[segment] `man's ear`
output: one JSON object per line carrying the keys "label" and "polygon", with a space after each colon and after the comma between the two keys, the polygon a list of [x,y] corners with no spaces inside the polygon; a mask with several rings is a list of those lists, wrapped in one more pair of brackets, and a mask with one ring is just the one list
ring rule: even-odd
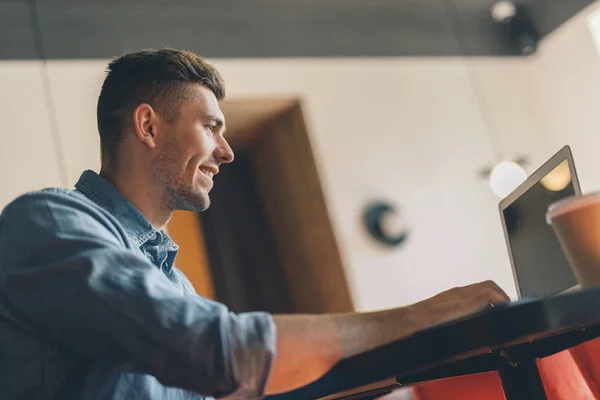
{"label": "man's ear", "polygon": [[133,119],[136,136],[139,140],[143,142],[151,148],[156,148],[156,137],[158,133],[157,115],[151,106],[145,103],[143,103],[136,107],[133,113]]}

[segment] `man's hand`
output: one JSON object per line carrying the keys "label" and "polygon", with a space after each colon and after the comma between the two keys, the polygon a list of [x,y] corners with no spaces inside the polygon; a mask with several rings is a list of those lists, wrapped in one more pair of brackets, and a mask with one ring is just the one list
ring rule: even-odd
{"label": "man's hand", "polygon": [[435,296],[411,306],[413,310],[418,312],[424,319],[424,324],[432,324],[439,323],[464,316],[473,313],[491,305],[503,303],[509,301],[509,297],[506,294],[497,284],[492,281],[487,281],[463,287],[457,287],[440,293]]}

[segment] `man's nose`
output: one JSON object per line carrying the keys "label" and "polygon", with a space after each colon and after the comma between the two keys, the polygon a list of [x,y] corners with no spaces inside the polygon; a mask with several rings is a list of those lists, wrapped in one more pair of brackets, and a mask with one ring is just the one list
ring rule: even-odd
{"label": "man's nose", "polygon": [[227,140],[223,138],[220,142],[216,150],[215,151],[215,155],[219,163],[223,164],[230,163],[234,160],[234,153]]}

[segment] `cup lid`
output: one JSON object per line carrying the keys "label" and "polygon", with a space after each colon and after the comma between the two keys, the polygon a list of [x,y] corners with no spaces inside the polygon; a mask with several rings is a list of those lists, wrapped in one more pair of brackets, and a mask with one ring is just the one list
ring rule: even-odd
{"label": "cup lid", "polygon": [[596,203],[600,203],[600,192],[593,192],[585,195],[573,195],[557,201],[551,204],[548,208],[546,215],[546,223],[551,224],[552,219],[583,207]]}

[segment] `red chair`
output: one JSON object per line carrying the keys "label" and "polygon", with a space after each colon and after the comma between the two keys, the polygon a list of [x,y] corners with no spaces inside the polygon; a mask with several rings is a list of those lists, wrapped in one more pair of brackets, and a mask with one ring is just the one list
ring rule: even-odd
{"label": "red chair", "polygon": [[[600,400],[600,339],[595,339],[538,361],[538,368],[549,400]],[[415,400],[505,400],[499,376],[496,372],[486,373],[434,381],[417,385],[413,389]]]}

